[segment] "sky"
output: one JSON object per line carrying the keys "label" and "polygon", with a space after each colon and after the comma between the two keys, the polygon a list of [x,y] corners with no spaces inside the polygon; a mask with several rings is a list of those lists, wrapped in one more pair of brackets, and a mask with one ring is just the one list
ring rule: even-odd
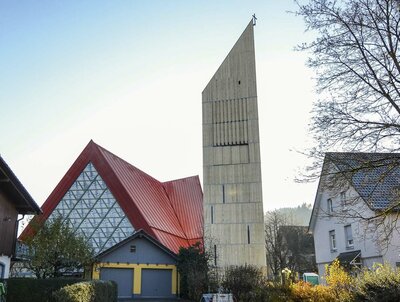
{"label": "sky", "polygon": [[310,32],[306,34],[303,19],[287,12],[296,10],[293,0],[233,1],[201,1],[71,0],[66,1],[0,0],[0,154],[38,204],[42,204],[87,144],[92,139],[98,144],[159,180],[164,181],[197,175],[202,179],[201,93],[248,23],[255,12],[257,19],[255,37],[264,211],[314,202],[317,184],[295,183],[294,178],[307,166],[306,158],[299,153],[313,144],[308,130],[313,102],[317,99],[313,71],[306,67],[307,54],[294,51],[295,46],[312,38]]}

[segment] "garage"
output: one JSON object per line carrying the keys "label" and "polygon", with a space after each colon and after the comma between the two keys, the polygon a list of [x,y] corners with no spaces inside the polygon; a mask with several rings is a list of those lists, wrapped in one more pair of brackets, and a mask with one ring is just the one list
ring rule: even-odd
{"label": "garage", "polygon": [[118,286],[118,298],[132,298],[133,288],[133,269],[107,268],[101,268],[100,273],[100,279],[103,280],[107,280],[107,281],[111,280],[116,282]]}
{"label": "garage", "polygon": [[172,270],[168,269],[142,269],[142,286],[141,291],[142,297],[162,298],[169,297],[173,297],[172,290]]}
{"label": "garage", "polygon": [[177,258],[175,254],[169,250],[158,241],[146,234],[142,229],[131,236],[98,255],[98,260],[93,267],[92,274],[93,279],[114,280],[118,286],[118,294],[119,298],[126,298],[135,299],[145,298],[168,299],[175,298],[179,295],[178,286]]}

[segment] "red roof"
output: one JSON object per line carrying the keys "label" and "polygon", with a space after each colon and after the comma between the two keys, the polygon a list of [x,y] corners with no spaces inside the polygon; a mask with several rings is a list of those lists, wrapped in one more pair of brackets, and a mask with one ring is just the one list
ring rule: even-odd
{"label": "red roof", "polygon": [[[42,206],[43,213],[40,217],[42,221],[47,219],[88,163],[91,162],[110,190],[135,229],[142,229],[155,238],[172,251],[177,253],[180,247],[187,247],[198,241],[203,242],[203,194],[198,176],[185,178],[162,183],[92,141],[90,141]],[[23,239],[33,231],[29,224],[19,238]]]}

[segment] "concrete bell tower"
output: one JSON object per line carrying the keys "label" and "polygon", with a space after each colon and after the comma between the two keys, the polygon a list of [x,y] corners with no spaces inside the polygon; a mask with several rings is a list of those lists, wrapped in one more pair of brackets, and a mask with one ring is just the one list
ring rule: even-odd
{"label": "concrete bell tower", "polygon": [[202,93],[203,129],[203,146],[204,232],[206,242],[210,241],[207,247],[214,256],[216,266],[223,268],[227,266],[249,264],[264,268],[266,264],[262,194],[259,134],[257,98],[253,19],[248,25]]}

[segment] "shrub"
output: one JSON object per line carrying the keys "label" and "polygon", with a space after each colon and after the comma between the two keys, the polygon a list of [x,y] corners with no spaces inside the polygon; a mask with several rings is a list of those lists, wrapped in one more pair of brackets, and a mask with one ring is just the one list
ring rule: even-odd
{"label": "shrub", "polygon": [[21,278],[11,278],[7,280],[7,301],[18,302],[53,302],[54,300],[52,296],[52,292],[56,291],[64,286],[82,281],[82,279],[63,278],[45,279]]}
{"label": "shrub", "polygon": [[287,286],[281,285],[280,283],[274,282],[265,282],[262,286],[255,291],[254,300],[252,301],[257,302],[286,302],[291,301],[290,298],[290,288]]}
{"label": "shrub", "polygon": [[234,266],[227,268],[224,279],[222,285],[225,290],[232,293],[237,300],[241,302],[246,302],[255,301],[255,296],[258,290],[262,287],[265,282],[262,272],[259,268],[249,265],[244,265],[240,266]]}
{"label": "shrub", "polygon": [[304,301],[315,302],[330,302],[337,301],[335,294],[331,287],[320,285],[314,286],[307,282],[301,281],[290,286],[291,292],[291,298],[293,302],[300,302]]}
{"label": "shrub", "polygon": [[382,264],[376,264],[372,271],[364,269],[357,279],[356,284],[355,301],[398,301],[400,294],[400,272],[398,269],[394,269],[388,264],[380,265]]}
{"label": "shrub", "polygon": [[94,255],[92,248],[86,239],[76,233],[72,228],[69,223],[60,216],[51,221],[49,220],[44,223],[38,223],[35,219],[31,224],[35,233],[25,239],[25,243],[27,247],[27,258],[30,260],[23,263],[28,270],[33,272],[37,278],[57,278],[62,276],[66,273],[71,273],[79,271],[87,266],[91,266],[92,260]]}
{"label": "shrub", "polygon": [[216,278],[215,271],[210,266],[210,261],[211,257],[209,253],[203,249],[203,248],[199,242],[187,248],[181,247],[179,250],[177,266],[180,278],[180,287],[181,297],[196,301],[200,299],[202,293],[208,292],[210,290],[215,290],[216,286]]}
{"label": "shrub", "polygon": [[65,285],[75,283],[82,280],[70,279],[49,279],[43,280],[27,278],[16,278],[14,279],[7,279],[7,299],[10,301],[19,302],[23,302],[27,301],[31,302],[47,302],[54,301],[52,298],[52,293]]}
{"label": "shrub", "polygon": [[93,280],[95,281],[90,281],[82,282],[66,286],[62,288],[53,294],[56,302],[117,302],[117,286],[115,282],[111,281]]}
{"label": "shrub", "polygon": [[353,301],[354,283],[354,279],[340,264],[338,260],[334,260],[331,265],[326,265],[326,275],[325,277],[328,285],[333,292],[338,301],[344,302],[349,301]]}
{"label": "shrub", "polygon": [[334,260],[332,264],[326,267],[326,276],[327,286],[322,285],[312,286],[310,283],[301,281],[291,286],[291,299],[295,302],[307,301],[314,302],[347,302],[354,301],[355,280],[340,264],[338,260]]}

